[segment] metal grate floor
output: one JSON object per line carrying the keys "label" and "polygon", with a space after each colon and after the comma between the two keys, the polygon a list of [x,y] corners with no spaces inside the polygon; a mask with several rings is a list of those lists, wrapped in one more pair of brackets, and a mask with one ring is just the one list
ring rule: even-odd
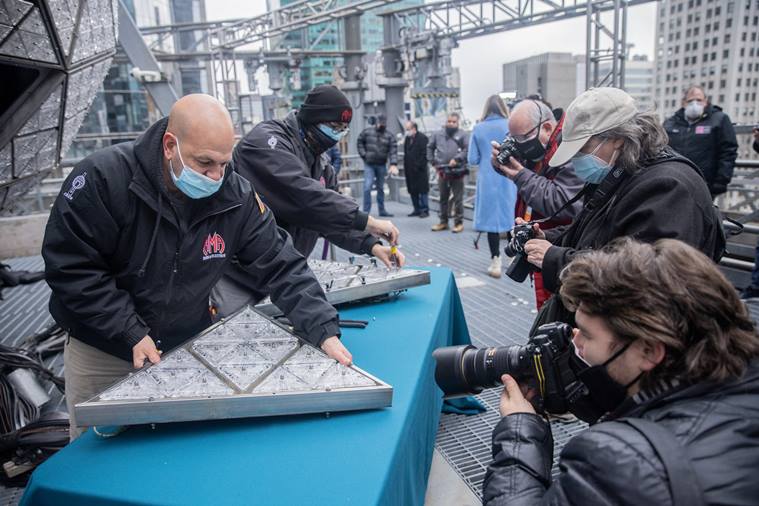
{"label": "metal grate floor", "polygon": [[[429,228],[438,220],[434,214],[427,219],[405,217],[411,207],[394,202],[387,202],[387,209],[396,215],[393,220],[401,231],[401,246],[409,266],[440,265],[452,269],[459,283],[462,301],[473,343],[478,347],[523,344],[536,313],[533,289],[528,282],[518,284],[506,277],[495,279],[488,276],[486,271],[490,261],[486,237],[482,236],[479,250],[474,249],[473,240],[476,236],[469,221],[465,221],[465,232],[453,235],[450,231],[432,233]],[[500,419],[498,413],[499,389],[482,392],[477,398],[489,409],[482,414],[471,416],[448,414],[442,415],[435,446],[476,495],[481,498],[484,475],[491,456],[491,432]],[[0,300],[0,343],[16,345],[26,336],[41,331],[53,322],[46,309],[50,290],[44,282],[2,290],[5,300]],[[560,451],[569,439],[586,428],[584,423],[555,420],[551,422],[554,438],[554,475],[557,471],[556,464]],[[43,268],[42,258],[38,256],[6,260],[14,269],[38,270]],[[17,504],[24,489],[4,489],[0,486],[0,505]],[[48,365],[59,374],[63,370],[62,357],[57,357]],[[755,320],[759,320],[759,300],[748,305]],[[337,250],[337,260],[345,260],[350,256],[346,251]],[[54,399],[60,409],[65,411],[65,404],[58,394]],[[57,390],[52,386],[50,394],[57,395]],[[321,254],[321,241],[316,249]],[[505,263],[510,259],[503,257]]]}

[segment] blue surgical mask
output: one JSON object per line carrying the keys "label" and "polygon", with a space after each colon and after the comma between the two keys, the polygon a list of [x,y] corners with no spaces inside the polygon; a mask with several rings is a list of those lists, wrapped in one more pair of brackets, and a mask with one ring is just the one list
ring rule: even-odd
{"label": "blue surgical mask", "polygon": [[[599,184],[608,174],[612,168],[612,164],[605,161],[595,154],[605,141],[604,139],[590,154],[579,153],[572,158],[572,165],[578,178],[586,182],[593,184]],[[616,150],[612,156],[612,162],[616,156]]]}
{"label": "blue surgical mask", "polygon": [[171,177],[176,187],[190,198],[195,199],[207,198],[217,192],[223,183],[223,177],[216,181],[196,171],[184,164],[179,147],[179,143],[177,138],[177,150],[182,166],[182,170],[179,177],[175,175],[171,161],[169,159]]}
{"label": "blue surgical mask", "polygon": [[339,132],[334,129],[326,124],[319,124],[318,127],[320,131],[335,141],[339,141],[349,133],[347,128]]}

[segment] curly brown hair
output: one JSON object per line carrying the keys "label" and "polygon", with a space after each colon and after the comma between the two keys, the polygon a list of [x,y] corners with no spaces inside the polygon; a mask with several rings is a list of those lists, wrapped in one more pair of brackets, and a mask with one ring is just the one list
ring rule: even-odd
{"label": "curly brown hair", "polygon": [[673,239],[662,239],[650,244],[623,238],[612,243],[602,250],[580,255],[562,271],[560,295],[565,305],[574,312],[581,306],[583,312],[603,318],[614,335],[624,343],[639,339],[647,343],[660,342],[665,346],[665,359],[643,379],[644,386],[663,379],[678,379],[691,382],[708,381],[722,382],[742,376],[749,361],[759,355],[759,336],[745,306],[734,288],[710,259],[689,245]]}

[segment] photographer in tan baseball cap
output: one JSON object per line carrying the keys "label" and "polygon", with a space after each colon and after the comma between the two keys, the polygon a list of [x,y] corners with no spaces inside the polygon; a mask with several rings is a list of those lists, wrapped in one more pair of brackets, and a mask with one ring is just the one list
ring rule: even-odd
{"label": "photographer in tan baseball cap", "polygon": [[[587,183],[583,192],[584,208],[569,226],[544,231],[533,225],[534,238],[526,242],[524,249],[529,263],[541,269],[544,286],[554,294],[559,286],[559,272],[584,250],[596,250],[604,247],[616,238],[630,236],[645,242],[652,242],[664,238],[674,238],[690,244],[715,260],[719,259],[724,250],[724,238],[719,217],[713,208],[711,196],[699,169],[694,163],[675,152],[667,145],[668,137],[654,111],[638,112],[635,100],[623,90],[612,88],[594,88],[584,92],[571,103],[566,112],[562,140],[548,164],[555,166],[571,162],[576,175]],[[554,296],[542,307],[536,323],[561,320],[571,324],[572,316]]]}
{"label": "photographer in tan baseball cap", "polygon": [[[622,139],[610,139],[602,135],[632,120],[638,112],[634,98],[618,88],[603,87],[590,89],[580,95],[572,102],[567,110],[564,125],[562,141],[549,163],[552,166],[560,166],[571,160],[577,176],[584,181],[597,184],[604,178],[614,164],[624,143]],[[590,140],[595,136],[599,136],[596,143]]]}

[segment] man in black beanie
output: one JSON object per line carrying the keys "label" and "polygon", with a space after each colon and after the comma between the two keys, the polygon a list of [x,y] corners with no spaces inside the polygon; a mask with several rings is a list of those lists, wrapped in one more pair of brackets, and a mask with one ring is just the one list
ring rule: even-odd
{"label": "man in black beanie", "polygon": [[[292,112],[283,120],[274,119],[259,123],[236,145],[233,155],[233,168],[251,183],[265,205],[273,211],[277,224],[291,235],[296,249],[306,257],[310,255],[320,235],[334,244],[353,253],[373,255],[390,267],[393,261],[390,246],[382,244],[380,237],[388,240],[391,245],[397,244],[399,231],[390,221],[376,219],[361,211],[354,200],[337,192],[337,176],[324,153],[347,134],[352,115],[352,107],[347,97],[333,85],[321,85],[310,90],[300,109]],[[217,285],[211,299],[223,317],[248,303],[258,301],[268,294],[250,292],[244,280],[247,274],[232,264]],[[397,252],[397,261],[402,266],[404,262],[403,254]]]}

